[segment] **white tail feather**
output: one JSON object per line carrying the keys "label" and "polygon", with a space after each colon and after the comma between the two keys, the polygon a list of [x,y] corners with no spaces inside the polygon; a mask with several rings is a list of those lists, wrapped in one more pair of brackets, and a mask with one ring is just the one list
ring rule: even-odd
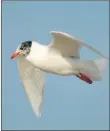
{"label": "white tail feather", "polygon": [[94,60],[94,63],[98,70],[101,77],[102,77],[106,67],[107,61],[106,59],[102,59],[100,60]]}
{"label": "white tail feather", "polygon": [[80,72],[81,73],[86,75],[93,81],[98,81],[102,79],[103,73],[105,69],[107,61],[107,59],[101,59],[99,60],[92,60],[78,61],[77,65],[78,69]]}

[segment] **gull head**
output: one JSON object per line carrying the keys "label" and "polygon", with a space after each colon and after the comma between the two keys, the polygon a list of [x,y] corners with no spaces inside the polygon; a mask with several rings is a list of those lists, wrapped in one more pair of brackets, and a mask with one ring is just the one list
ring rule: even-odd
{"label": "gull head", "polygon": [[15,52],[11,55],[11,59],[12,59],[20,55],[25,56],[27,56],[30,52],[32,44],[32,41],[24,41],[26,42],[22,42],[18,47],[16,51],[17,52]]}

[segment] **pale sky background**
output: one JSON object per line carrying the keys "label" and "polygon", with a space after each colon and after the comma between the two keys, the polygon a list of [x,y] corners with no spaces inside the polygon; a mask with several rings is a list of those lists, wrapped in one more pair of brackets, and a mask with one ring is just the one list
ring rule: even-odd
{"label": "pale sky background", "polygon": [[[34,113],[26,96],[23,88],[21,84],[16,64],[16,59],[10,61],[10,55],[15,51],[17,47],[22,41],[29,40],[34,40],[39,42],[43,44],[47,44],[51,41],[51,37],[49,33],[52,30],[59,31],[63,31],[77,37],[96,48],[107,56],[109,55],[109,7],[108,2],[3,2],[2,7],[2,129],[28,130],[47,129],[53,130],[54,129],[59,129],[86,130],[102,129],[104,130],[109,128],[109,65],[107,65],[103,80],[99,82],[95,82],[91,85],[87,84],[84,82],[73,76],[69,77],[64,77],[46,74],[46,80],[45,87],[44,102],[42,110],[42,115],[38,120]],[[81,52],[81,59],[96,59],[100,58],[99,56],[84,47]]]}

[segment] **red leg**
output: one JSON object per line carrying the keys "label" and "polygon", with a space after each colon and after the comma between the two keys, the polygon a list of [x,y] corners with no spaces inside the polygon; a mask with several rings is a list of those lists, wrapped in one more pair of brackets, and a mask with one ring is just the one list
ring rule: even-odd
{"label": "red leg", "polygon": [[81,73],[78,75],[76,75],[78,78],[90,84],[92,84],[92,82],[89,77]]}

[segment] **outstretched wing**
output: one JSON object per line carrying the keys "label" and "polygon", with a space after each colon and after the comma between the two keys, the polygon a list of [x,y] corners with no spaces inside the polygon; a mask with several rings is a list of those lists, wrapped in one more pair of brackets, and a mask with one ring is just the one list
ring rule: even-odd
{"label": "outstretched wing", "polygon": [[31,104],[33,109],[38,117],[39,115],[40,117],[42,103],[43,101],[44,84],[44,75],[42,71],[36,68],[27,61],[23,56],[19,56],[17,59],[17,63],[20,76],[21,79],[24,87],[24,89],[29,100]]}
{"label": "outstretched wing", "polygon": [[107,59],[109,59],[100,52],[96,49],[82,41],[67,34],[62,32],[51,31],[50,33],[51,33],[53,39],[52,40],[51,44],[49,44],[49,48],[50,47],[54,49],[60,53],[61,55],[71,57],[69,56],[73,56],[79,58],[80,58],[80,49],[83,45],[84,46],[90,49],[101,56]]}

